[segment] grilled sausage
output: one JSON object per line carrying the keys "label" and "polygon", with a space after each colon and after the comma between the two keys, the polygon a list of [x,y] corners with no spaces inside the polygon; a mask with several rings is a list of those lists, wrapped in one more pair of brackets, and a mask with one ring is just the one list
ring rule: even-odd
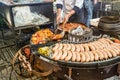
{"label": "grilled sausage", "polygon": [[82,45],[84,46],[84,50],[86,51],[90,51],[89,46],[88,48],[88,44],[86,44]]}
{"label": "grilled sausage", "polygon": [[99,55],[94,51],[91,52],[94,54],[94,58],[96,61],[99,60]]}
{"label": "grilled sausage", "polygon": [[111,44],[114,43],[114,42],[109,39],[104,39]]}
{"label": "grilled sausage", "polygon": [[105,46],[103,47],[107,47],[109,43],[102,38],[101,39],[97,40]]}
{"label": "grilled sausage", "polygon": [[80,53],[81,62],[85,62],[86,60],[85,54],[84,53]]}
{"label": "grilled sausage", "polygon": [[80,52],[80,48],[79,44],[74,45],[76,46],[76,51],[79,52]]}
{"label": "grilled sausage", "polygon": [[106,43],[102,42],[103,41],[99,41],[98,41],[100,45],[101,43],[102,48],[105,48],[107,46]]}
{"label": "grilled sausage", "polygon": [[69,61],[72,57],[72,52],[71,51],[67,51],[68,54],[66,58],[65,57],[65,61]]}
{"label": "grilled sausage", "polygon": [[100,49],[94,42],[90,45],[94,46],[95,50],[99,50]]}
{"label": "grilled sausage", "polygon": [[67,51],[63,51],[63,53],[60,59],[63,60],[67,57],[68,54]]}
{"label": "grilled sausage", "polygon": [[117,49],[113,48],[112,50],[118,55],[119,55],[119,51]]}
{"label": "grilled sausage", "polygon": [[96,50],[97,54],[99,55],[99,59],[102,60],[104,59],[104,55],[98,50]]}
{"label": "grilled sausage", "polygon": [[60,60],[60,59],[62,55],[62,51],[61,50],[57,53],[59,54],[55,56],[55,60]]}
{"label": "grilled sausage", "polygon": [[55,44],[55,46],[51,49],[54,51],[58,49],[59,47],[59,43]]}
{"label": "grilled sausage", "polygon": [[94,55],[90,50],[88,53],[90,56],[90,61],[94,61]]}
{"label": "grilled sausage", "polygon": [[93,43],[97,46],[98,46],[99,49],[103,49],[99,42],[97,41],[96,41]]}
{"label": "grilled sausage", "polygon": [[120,48],[117,46],[112,45],[113,48],[116,49],[119,53],[120,55]]}
{"label": "grilled sausage", "polygon": [[105,51],[101,50],[99,51],[104,55],[104,59],[108,59],[108,55]]}
{"label": "grilled sausage", "polygon": [[107,38],[102,38],[98,40],[102,42],[107,46],[111,45],[110,44],[106,39]]}
{"label": "grilled sausage", "polygon": [[67,50],[67,46],[68,48],[67,44],[63,44],[63,50]]}
{"label": "grilled sausage", "polygon": [[72,49],[70,48],[72,48],[70,44],[67,44],[67,49],[68,51]]}
{"label": "grilled sausage", "polygon": [[85,55],[85,61],[88,62],[90,61],[90,54],[89,56],[88,52],[84,52],[86,53],[82,53]]}
{"label": "grilled sausage", "polygon": [[76,53],[74,52],[72,52],[72,61],[75,61],[76,59]]}
{"label": "grilled sausage", "polygon": [[62,42],[61,44],[59,44],[58,50],[62,50],[63,46]]}
{"label": "grilled sausage", "polygon": [[71,51],[75,51],[75,45],[73,44],[71,44],[71,48],[72,46]]}
{"label": "grilled sausage", "polygon": [[90,51],[94,51],[95,49],[95,48],[90,42],[88,45],[90,49]]}
{"label": "grilled sausage", "polygon": [[75,52],[76,54],[76,60],[78,63],[81,59],[80,54],[79,52]]}
{"label": "grilled sausage", "polygon": [[107,48],[107,50],[111,53],[113,57],[116,57],[117,55],[118,54],[111,49]]}
{"label": "grilled sausage", "polygon": [[84,49],[83,44],[81,44],[79,45],[80,49],[80,52],[84,52]]}
{"label": "grilled sausage", "polygon": [[55,50],[52,56],[53,59],[57,56],[59,51],[57,50]]}
{"label": "grilled sausage", "polygon": [[104,52],[107,53],[108,57],[111,58],[112,56],[112,55],[107,49],[103,49]]}

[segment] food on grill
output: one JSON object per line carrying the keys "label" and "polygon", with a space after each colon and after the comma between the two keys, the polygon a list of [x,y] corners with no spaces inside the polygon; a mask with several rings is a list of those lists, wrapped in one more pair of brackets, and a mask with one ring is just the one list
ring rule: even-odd
{"label": "food on grill", "polygon": [[63,55],[61,56],[61,60],[64,60],[68,54],[67,51],[63,51]]}
{"label": "food on grill", "polygon": [[86,55],[82,53],[81,53],[80,54],[81,62],[86,62],[84,61],[88,58],[84,56]]}
{"label": "food on grill", "polygon": [[72,52],[71,51],[67,51],[68,54],[66,58],[65,57],[65,61],[69,61],[72,57]]}
{"label": "food on grill", "polygon": [[[78,27],[79,26],[83,28],[84,30],[86,27],[86,26],[82,24],[78,23],[69,23],[65,24],[66,25],[62,24],[58,27],[61,29],[65,31],[69,31]],[[64,27],[62,26],[64,25]]]}
{"label": "food on grill", "polygon": [[73,51],[72,53],[72,61],[75,61],[77,56],[76,55]]}
{"label": "food on grill", "polygon": [[94,56],[92,52],[88,52],[88,53],[90,57],[90,61],[94,61]]}
{"label": "food on grill", "polygon": [[60,59],[62,55],[62,51],[59,51],[57,55],[55,56],[55,60],[60,60]]}
{"label": "food on grill", "polygon": [[119,43],[120,45],[120,40],[116,38],[111,38],[115,43]]}
{"label": "food on grill", "polygon": [[40,44],[48,42],[46,41],[54,40],[58,40],[62,38],[64,36],[61,34],[55,34],[49,29],[45,29],[38,31],[34,34],[32,36],[31,40],[33,44]]}
{"label": "food on grill", "polygon": [[58,50],[54,50],[54,53],[52,57],[53,59],[57,56],[59,51]]}
{"label": "food on grill", "polygon": [[55,45],[52,50],[53,50],[52,59],[59,60],[78,62],[88,62],[101,60],[105,60],[110,58],[115,57],[120,55],[120,45],[119,43],[115,43],[113,42],[109,39],[105,38],[100,38],[102,39],[99,39],[96,41],[91,42],[83,44],[79,44],[67,43],[59,43],[55,44]]}
{"label": "food on grill", "polygon": [[42,48],[38,48],[38,53],[43,54],[41,55],[49,56],[49,55],[51,51],[52,50],[48,47],[40,47]]}
{"label": "food on grill", "polygon": [[76,60],[78,63],[81,59],[79,52],[73,52],[76,53]]}

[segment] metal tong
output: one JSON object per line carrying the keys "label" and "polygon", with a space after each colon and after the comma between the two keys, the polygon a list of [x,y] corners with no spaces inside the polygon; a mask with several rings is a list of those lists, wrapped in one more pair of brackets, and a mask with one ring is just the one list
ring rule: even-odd
{"label": "metal tong", "polygon": [[65,33],[65,31],[63,30],[65,26],[66,22],[63,22],[62,26],[62,30],[60,27],[59,29],[59,24],[56,24],[56,28],[57,27],[55,31],[55,33],[61,33],[63,36]]}

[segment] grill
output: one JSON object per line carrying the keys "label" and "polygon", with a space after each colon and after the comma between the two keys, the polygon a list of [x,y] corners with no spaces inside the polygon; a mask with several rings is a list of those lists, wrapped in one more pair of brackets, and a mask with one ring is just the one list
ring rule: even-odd
{"label": "grill", "polygon": [[[116,70],[117,70],[117,64],[119,63],[120,59],[119,55],[118,57],[116,57],[106,60],[97,61],[91,62],[73,62],[69,61],[65,62],[67,61],[58,60],[54,60],[49,57],[47,57],[38,53],[39,52],[35,52],[38,50],[38,47],[50,46],[55,44],[57,42],[50,42],[47,44],[39,45],[35,47],[34,45],[32,48],[32,49],[34,53],[35,54],[44,60],[53,64],[55,63],[55,64],[57,63],[62,70],[55,73],[53,73],[53,75],[58,77],[59,78],[63,80],[67,79],[70,80],[88,80],[89,77],[89,80],[102,80],[118,74]],[[73,43],[75,42],[66,41],[68,40],[64,40],[60,43]]]}

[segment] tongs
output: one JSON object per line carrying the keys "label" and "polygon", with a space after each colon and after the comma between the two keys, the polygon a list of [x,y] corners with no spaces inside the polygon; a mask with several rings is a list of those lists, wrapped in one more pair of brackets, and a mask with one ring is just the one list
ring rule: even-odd
{"label": "tongs", "polygon": [[60,27],[59,29],[59,24],[56,25],[57,29],[56,27],[55,33],[59,33],[63,35],[63,37],[65,33],[64,29],[66,22],[63,22],[62,26],[62,30]]}

